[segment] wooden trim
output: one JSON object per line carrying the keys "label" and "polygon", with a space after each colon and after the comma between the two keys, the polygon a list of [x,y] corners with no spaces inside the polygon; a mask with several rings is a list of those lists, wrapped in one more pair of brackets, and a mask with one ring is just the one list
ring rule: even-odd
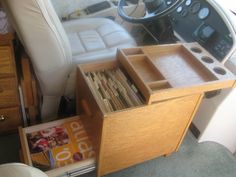
{"label": "wooden trim", "polygon": [[185,136],[192,121],[198,109],[202,99],[204,95],[205,94],[199,94],[199,97],[197,101],[196,100],[196,104],[193,111],[191,116],[190,116],[188,124],[187,124],[185,129],[181,137],[181,141],[180,139],[178,146],[177,144],[177,147],[175,151],[179,151],[178,150]]}
{"label": "wooden trim", "polygon": [[27,141],[26,134],[25,130],[21,127],[19,127],[18,130],[21,144],[21,148],[23,160],[23,162],[31,166],[32,166],[32,162],[31,160],[30,153]]}
{"label": "wooden trim", "polygon": [[23,52],[21,56],[21,66],[22,74],[20,79],[21,89],[22,87],[23,98],[25,110],[27,113],[31,125],[32,125],[36,123],[36,119],[39,113],[39,109],[38,107],[39,103],[38,102],[38,91],[37,82],[34,76],[34,74],[31,68],[30,60],[26,53]]}
{"label": "wooden trim", "polygon": [[81,116],[75,116],[70,118],[58,120],[53,121],[39,124],[38,125],[34,125],[29,127],[23,128],[25,134],[30,133],[41,130],[41,129],[45,129],[55,126],[62,124],[69,121],[75,120],[81,117],[83,117],[83,115],[79,115]]}
{"label": "wooden trim", "polygon": [[[96,177],[101,177],[103,175],[102,168],[102,162],[103,158],[101,154],[102,154],[104,147],[104,139],[105,139],[104,137],[106,133],[105,131],[104,124],[104,123],[102,123],[101,132],[100,142],[100,146],[98,155],[97,164],[97,168]],[[104,122],[104,118],[103,121]]]}
{"label": "wooden trim", "polygon": [[11,45],[12,47],[12,42],[15,37],[15,34],[13,33],[7,33],[5,34],[0,34],[0,45]]}

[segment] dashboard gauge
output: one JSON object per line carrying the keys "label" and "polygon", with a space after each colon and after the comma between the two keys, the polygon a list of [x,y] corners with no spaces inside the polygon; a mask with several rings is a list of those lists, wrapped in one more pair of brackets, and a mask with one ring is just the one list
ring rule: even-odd
{"label": "dashboard gauge", "polygon": [[205,7],[201,9],[198,14],[199,19],[201,19],[202,20],[207,18],[210,12],[209,8]]}
{"label": "dashboard gauge", "polygon": [[192,0],[186,0],[185,4],[186,6],[190,6],[192,2]]}
{"label": "dashboard gauge", "polygon": [[166,0],[166,5],[168,5],[168,6],[172,4],[172,0],[168,0],[167,2]]}
{"label": "dashboard gauge", "polygon": [[201,6],[200,2],[197,1],[193,3],[192,4],[190,8],[190,11],[194,14],[198,12],[200,10]]}
{"label": "dashboard gauge", "polygon": [[176,13],[181,13],[183,9],[183,7],[181,6],[179,6],[176,11],[178,12]]}

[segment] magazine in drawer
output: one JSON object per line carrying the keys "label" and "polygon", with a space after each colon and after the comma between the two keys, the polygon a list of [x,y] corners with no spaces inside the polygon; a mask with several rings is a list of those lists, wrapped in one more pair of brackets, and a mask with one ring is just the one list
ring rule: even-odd
{"label": "magazine in drawer", "polygon": [[67,175],[74,176],[86,173],[91,171],[95,169],[95,163],[94,152],[88,136],[80,119],[81,116],[76,116],[74,117],[41,124],[29,127],[23,128],[19,128],[20,137],[23,156],[23,162],[27,164],[38,168],[46,172],[47,176],[53,177]]}

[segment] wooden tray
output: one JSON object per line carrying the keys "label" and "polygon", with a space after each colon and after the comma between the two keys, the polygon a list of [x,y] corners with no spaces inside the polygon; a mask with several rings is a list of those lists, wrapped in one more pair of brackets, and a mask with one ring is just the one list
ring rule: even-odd
{"label": "wooden tray", "polygon": [[230,87],[233,87],[235,83],[235,76],[226,68],[221,64],[210,54],[206,51],[197,43],[183,43],[185,44],[160,45],[125,49],[118,50],[117,58],[129,74],[133,79],[137,86],[142,92],[148,104],[152,103],[151,102],[163,100],[181,96],[208,91]]}

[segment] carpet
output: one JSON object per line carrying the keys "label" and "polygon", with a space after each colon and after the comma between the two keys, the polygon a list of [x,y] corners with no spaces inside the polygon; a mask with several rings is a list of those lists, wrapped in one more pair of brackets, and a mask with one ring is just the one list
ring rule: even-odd
{"label": "carpet", "polygon": [[[126,169],[112,174],[106,175],[106,177],[236,177],[236,158],[224,147],[218,144],[211,142],[197,143],[197,141],[189,131],[183,142],[178,152],[174,153],[168,157],[160,157]],[[80,176],[82,177],[95,177],[95,172],[88,174]]]}

